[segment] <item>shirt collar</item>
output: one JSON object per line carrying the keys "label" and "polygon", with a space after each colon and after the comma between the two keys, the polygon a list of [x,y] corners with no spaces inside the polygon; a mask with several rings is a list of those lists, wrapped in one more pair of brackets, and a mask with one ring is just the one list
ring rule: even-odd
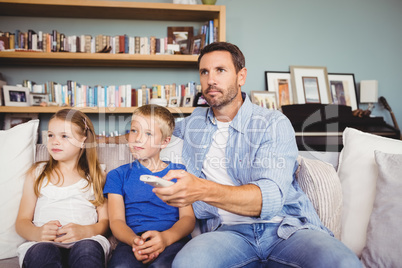
{"label": "shirt collar", "polygon": [[[242,133],[244,133],[246,129],[246,124],[244,124],[244,120],[248,118],[251,118],[252,112],[252,103],[249,98],[245,92],[241,92],[243,100],[243,103],[238,112],[232,121],[231,126],[236,130]],[[216,121],[212,108],[208,107],[207,117],[212,124],[216,126]]]}

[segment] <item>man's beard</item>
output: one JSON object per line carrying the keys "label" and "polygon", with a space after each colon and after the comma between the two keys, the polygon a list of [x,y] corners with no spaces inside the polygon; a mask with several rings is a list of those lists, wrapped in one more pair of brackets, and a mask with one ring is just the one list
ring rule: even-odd
{"label": "man's beard", "polygon": [[[238,92],[237,88],[231,87],[228,88],[228,91],[226,95],[225,95],[221,89],[214,86],[209,86],[206,90],[202,92],[203,96],[208,103],[210,107],[218,109],[218,110],[221,109],[232,102],[237,96]],[[221,93],[222,97],[221,98],[211,97],[208,96],[208,92],[212,90],[212,89]]]}

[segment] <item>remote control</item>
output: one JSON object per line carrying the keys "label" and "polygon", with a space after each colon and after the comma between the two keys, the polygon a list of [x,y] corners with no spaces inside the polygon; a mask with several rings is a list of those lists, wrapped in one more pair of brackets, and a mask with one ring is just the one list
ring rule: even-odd
{"label": "remote control", "polygon": [[142,180],[143,182],[153,186],[154,187],[166,187],[170,186],[174,184],[174,182],[166,180],[156,176],[150,175],[141,175],[140,178],[141,182]]}

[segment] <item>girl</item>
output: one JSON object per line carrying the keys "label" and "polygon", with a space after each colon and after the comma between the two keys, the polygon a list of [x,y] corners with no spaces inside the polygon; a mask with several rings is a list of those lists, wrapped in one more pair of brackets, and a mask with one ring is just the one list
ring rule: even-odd
{"label": "girl", "polygon": [[105,178],[101,171],[97,156],[94,128],[89,118],[80,111],[71,109],[62,109],[51,117],[48,126],[48,139],[47,146],[50,156],[49,162],[35,163],[27,175],[16,223],[16,230],[20,236],[32,242],[23,243],[17,250],[20,266],[29,267],[74,267],[101,267],[105,265],[105,260],[109,253],[110,245],[107,239],[102,236],[108,229],[107,202],[102,193]]}

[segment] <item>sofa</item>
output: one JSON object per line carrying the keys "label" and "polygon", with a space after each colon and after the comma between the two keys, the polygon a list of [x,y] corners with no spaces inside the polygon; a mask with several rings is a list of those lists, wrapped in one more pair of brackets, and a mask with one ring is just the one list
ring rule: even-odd
{"label": "sofa", "polygon": [[[397,267],[399,263],[398,258],[402,248],[399,242],[402,238],[402,232],[399,223],[402,218],[402,179],[402,141],[384,138],[349,128],[343,132],[344,149],[340,152],[299,151],[297,180],[312,202],[323,223],[347,246],[356,253],[365,267]],[[0,214],[0,268],[18,267],[18,261],[15,250],[24,240],[16,234],[14,225],[22,192],[25,173],[34,162],[48,159],[48,155],[45,145],[36,144],[39,120],[33,120],[8,130],[0,131],[0,186]],[[103,144],[98,144],[99,159],[106,172],[131,161],[132,157],[126,144]],[[169,146],[162,151],[161,158],[181,163],[181,141],[174,138]],[[193,231],[193,236],[200,234],[197,228]]]}

